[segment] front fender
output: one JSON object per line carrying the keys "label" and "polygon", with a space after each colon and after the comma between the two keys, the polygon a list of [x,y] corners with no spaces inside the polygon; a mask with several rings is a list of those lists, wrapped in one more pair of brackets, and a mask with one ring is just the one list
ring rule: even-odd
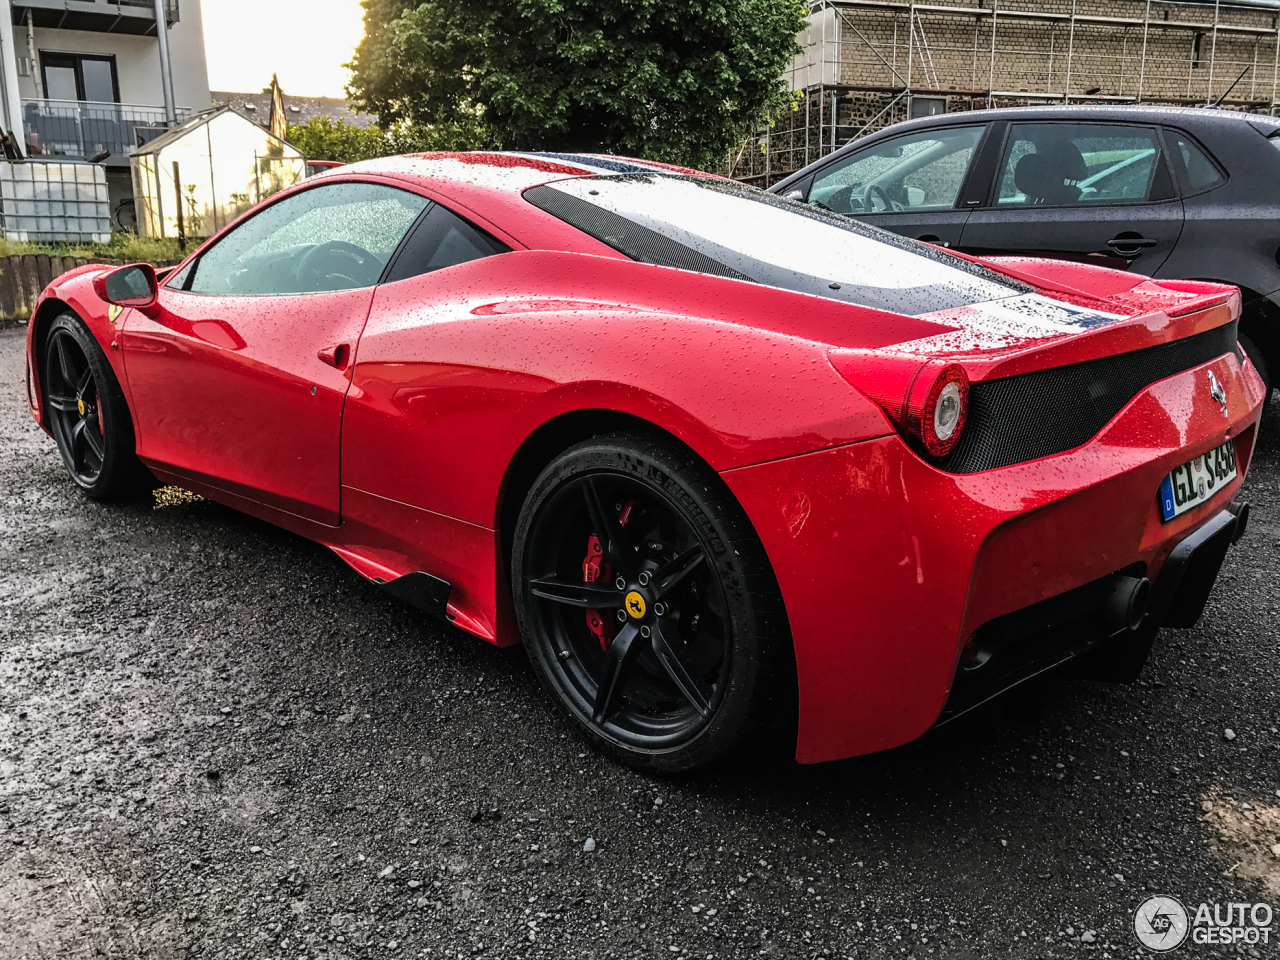
{"label": "front fender", "polygon": [[27,334],[27,361],[30,379],[28,390],[29,409],[37,423],[48,433],[43,414],[41,375],[42,365],[39,352],[48,323],[68,309],[78,315],[100,346],[117,379],[128,393],[123,356],[114,348],[115,331],[124,313],[113,309],[96,295],[92,287],[92,277],[113,268],[108,265],[85,264],[57,277],[41,291],[34,304]]}

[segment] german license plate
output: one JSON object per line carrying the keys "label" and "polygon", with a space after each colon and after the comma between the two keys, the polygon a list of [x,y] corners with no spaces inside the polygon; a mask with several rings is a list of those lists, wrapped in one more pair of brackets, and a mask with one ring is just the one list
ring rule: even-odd
{"label": "german license plate", "polygon": [[1169,521],[1207,501],[1223,486],[1238,476],[1237,464],[1233,441],[1228,442],[1176,468],[1167,475],[1160,486],[1160,498],[1163,521]]}

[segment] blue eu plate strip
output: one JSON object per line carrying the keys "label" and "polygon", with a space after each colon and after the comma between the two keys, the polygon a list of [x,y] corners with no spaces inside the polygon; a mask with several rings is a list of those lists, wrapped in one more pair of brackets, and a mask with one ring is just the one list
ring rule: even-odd
{"label": "blue eu plate strip", "polygon": [[1160,496],[1163,520],[1167,521],[1171,519],[1175,516],[1175,507],[1171,476],[1167,474],[1160,485]]}

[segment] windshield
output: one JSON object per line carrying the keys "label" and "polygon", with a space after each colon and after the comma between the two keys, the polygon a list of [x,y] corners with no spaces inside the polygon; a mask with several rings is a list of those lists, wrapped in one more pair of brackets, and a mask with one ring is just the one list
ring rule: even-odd
{"label": "windshield", "polygon": [[727,276],[913,316],[1023,294],[1031,289],[984,268],[924,244],[731,181],[657,174],[577,178],[530,189],[523,194],[529,201],[636,260]]}

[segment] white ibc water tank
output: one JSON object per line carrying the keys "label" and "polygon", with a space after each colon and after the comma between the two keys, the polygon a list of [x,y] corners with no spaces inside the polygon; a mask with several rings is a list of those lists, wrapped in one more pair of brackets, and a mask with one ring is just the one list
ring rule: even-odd
{"label": "white ibc water tank", "polygon": [[101,166],[84,162],[0,162],[0,230],[6,240],[34,242],[106,243],[111,240],[110,211],[105,173]]}

